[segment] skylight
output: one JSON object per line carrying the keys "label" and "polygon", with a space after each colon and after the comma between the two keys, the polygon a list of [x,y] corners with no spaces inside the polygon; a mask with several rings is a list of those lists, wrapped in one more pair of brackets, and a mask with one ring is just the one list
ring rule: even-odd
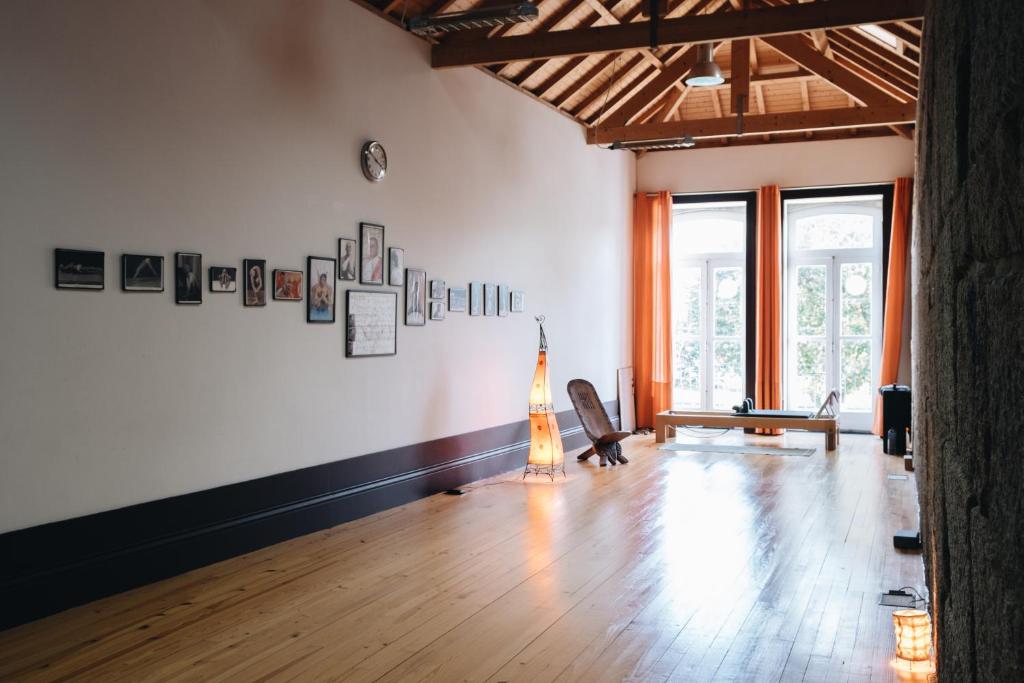
{"label": "skylight", "polygon": [[892,33],[881,27],[875,24],[864,24],[857,27],[874,38],[884,43],[896,51],[899,46],[899,40]]}

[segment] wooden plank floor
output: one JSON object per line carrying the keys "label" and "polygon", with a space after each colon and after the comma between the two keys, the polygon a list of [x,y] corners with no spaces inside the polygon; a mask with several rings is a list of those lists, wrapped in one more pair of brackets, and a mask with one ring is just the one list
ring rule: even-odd
{"label": "wooden plank floor", "polygon": [[876,605],[879,591],[909,585],[923,589],[921,556],[892,550],[893,531],[917,526],[914,480],[888,480],[887,473],[902,474],[902,459],[883,455],[874,437],[843,435],[838,452],[825,454],[821,435],[791,433],[777,439],[732,433],[712,441],[818,448],[811,458],[657,451],[652,437],[633,437],[623,443],[632,463],[614,468],[568,461],[565,481],[526,480],[513,473],[470,485],[467,496],[437,496],[239,557],[0,633],[0,679],[24,681],[96,680],[101,681],[575,681],[873,681],[926,680],[893,667],[892,609]]}

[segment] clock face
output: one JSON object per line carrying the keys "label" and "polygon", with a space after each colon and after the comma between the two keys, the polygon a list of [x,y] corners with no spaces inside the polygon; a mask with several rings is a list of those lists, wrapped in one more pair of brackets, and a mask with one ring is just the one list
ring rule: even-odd
{"label": "clock face", "polygon": [[361,156],[361,164],[364,175],[370,180],[374,182],[379,182],[385,177],[387,170],[387,156],[384,148],[378,141],[370,141],[363,145]]}

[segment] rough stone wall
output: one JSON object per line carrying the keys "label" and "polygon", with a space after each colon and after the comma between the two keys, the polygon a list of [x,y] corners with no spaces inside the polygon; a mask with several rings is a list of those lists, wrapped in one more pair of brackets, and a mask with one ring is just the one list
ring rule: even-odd
{"label": "rough stone wall", "polygon": [[1024,0],[929,0],[924,42],[918,149],[917,215],[913,241],[915,434],[925,564],[932,601],[941,682],[1024,681],[1024,115]]}

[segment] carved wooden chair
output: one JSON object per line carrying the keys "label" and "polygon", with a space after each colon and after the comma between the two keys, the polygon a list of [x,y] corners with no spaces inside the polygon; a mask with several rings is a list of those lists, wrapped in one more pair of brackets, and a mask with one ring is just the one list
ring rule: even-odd
{"label": "carved wooden chair", "polygon": [[629,462],[623,454],[619,442],[629,436],[631,432],[616,431],[593,385],[586,380],[574,379],[568,383],[567,389],[572,403],[576,411],[585,433],[592,443],[590,448],[578,456],[578,460],[583,461],[596,453],[599,457],[600,466],[605,466],[609,462],[613,465]]}

